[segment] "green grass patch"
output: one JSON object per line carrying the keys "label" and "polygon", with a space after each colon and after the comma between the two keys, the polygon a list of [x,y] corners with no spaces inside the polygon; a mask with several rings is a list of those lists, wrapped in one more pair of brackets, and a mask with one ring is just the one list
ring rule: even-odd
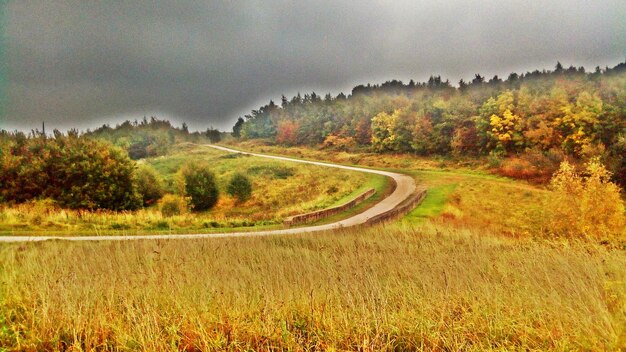
{"label": "green grass patch", "polygon": [[426,196],[420,205],[407,214],[402,220],[402,224],[417,224],[421,223],[425,220],[434,217],[439,216],[442,212],[451,195],[457,187],[457,184],[447,184],[428,188]]}

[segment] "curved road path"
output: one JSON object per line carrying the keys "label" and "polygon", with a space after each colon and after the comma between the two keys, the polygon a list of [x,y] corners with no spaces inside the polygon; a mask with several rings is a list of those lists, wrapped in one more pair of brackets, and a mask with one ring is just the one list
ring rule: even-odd
{"label": "curved road path", "polygon": [[416,191],[416,185],[414,179],[407,175],[392,172],[348,166],[276,156],[244,152],[216,145],[205,145],[213,148],[228,152],[245,154],[265,158],[310,164],[382,175],[392,178],[396,184],[395,190],[388,196],[372,207],[363,212],[346,219],[327,224],[283,229],[248,232],[193,234],[149,235],[89,236],[0,236],[0,242],[24,242],[54,240],[87,241],[139,240],[152,239],[177,239],[210,238],[256,236],[287,234],[308,233],[348,227],[363,224],[370,218],[390,210],[395,207]]}

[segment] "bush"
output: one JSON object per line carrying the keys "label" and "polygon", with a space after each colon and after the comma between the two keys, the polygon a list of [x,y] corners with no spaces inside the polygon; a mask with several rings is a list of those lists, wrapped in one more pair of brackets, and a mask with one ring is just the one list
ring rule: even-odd
{"label": "bush", "polygon": [[206,164],[189,163],[182,168],[181,172],[184,194],[190,197],[190,202],[194,211],[202,211],[210,209],[217,203],[219,194],[214,175]]}
{"label": "bush", "polygon": [[159,208],[163,216],[168,217],[184,214],[188,212],[188,200],[182,196],[167,194],[161,198],[159,202]]}
{"label": "bush", "polygon": [[529,180],[534,182],[543,183],[549,182],[551,177],[558,169],[560,163],[567,157],[563,154],[558,152],[558,150],[551,150],[546,152],[535,149],[530,149],[516,156],[510,157],[502,160],[495,170],[498,174],[512,178]]}
{"label": "bush", "polygon": [[141,197],[144,206],[148,206],[157,202],[164,194],[163,181],[160,176],[153,167],[147,164],[141,164],[135,171],[138,192]]}
{"label": "bush", "polygon": [[348,150],[356,145],[356,143],[353,137],[344,137],[332,134],[327,136],[322,145],[325,148],[332,148],[345,151]]}
{"label": "bush", "polygon": [[244,202],[250,198],[252,193],[252,186],[250,180],[245,176],[241,174],[237,173],[232,177],[228,186],[227,192],[232,196],[237,198],[238,202]]}
{"label": "bush", "polygon": [[52,198],[57,200],[63,205],[73,208],[125,210],[140,208],[141,202],[133,175],[134,169],[134,164],[123,150],[113,146],[106,142],[91,140],[87,138],[67,138],[64,143],[60,143],[59,148],[61,152],[58,159],[49,158],[47,171],[51,179],[49,192],[52,192]]}
{"label": "bush", "polygon": [[278,179],[285,179],[294,175],[294,170],[288,167],[276,165],[263,165],[261,166],[254,166],[247,169],[247,174],[267,176]]}
{"label": "bush", "polygon": [[71,208],[125,210],[141,207],[141,200],[137,191],[134,176],[134,164],[128,157],[124,151],[105,142],[78,136],[77,132],[70,132],[66,137],[56,130],[53,138],[37,135],[28,137],[16,135],[8,137],[9,141],[3,148],[3,159],[0,172],[0,199],[18,203],[38,198],[50,198],[57,201],[59,205]]}
{"label": "bush", "polygon": [[213,143],[219,143],[221,140],[221,133],[219,130],[212,128],[208,128],[205,134],[212,144]]}
{"label": "bush", "polygon": [[569,237],[584,236],[604,240],[623,237],[625,229],[624,206],[620,193],[620,188],[610,181],[610,174],[596,158],[586,164],[586,175],[582,176],[567,162],[563,162],[551,181],[551,187],[554,193],[548,208],[550,215],[549,229],[552,233]]}

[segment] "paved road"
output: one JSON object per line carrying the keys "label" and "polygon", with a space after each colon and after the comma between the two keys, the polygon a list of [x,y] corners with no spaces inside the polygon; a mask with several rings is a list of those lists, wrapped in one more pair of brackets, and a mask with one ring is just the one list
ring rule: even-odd
{"label": "paved road", "polygon": [[251,232],[244,232],[193,234],[154,235],[108,236],[0,236],[0,242],[23,242],[53,240],[90,241],[132,240],[147,239],[181,239],[204,238],[243,237],[305,233],[316,232],[359,225],[365,223],[369,218],[392,209],[417,190],[414,179],[410,176],[391,172],[312,161],[260,154],[243,152],[216,145],[208,145],[206,146],[228,152],[247,154],[265,158],[310,164],[382,175],[392,178],[396,184],[395,190],[387,197],[372,207],[363,212],[346,219],[332,223],[313,226]]}

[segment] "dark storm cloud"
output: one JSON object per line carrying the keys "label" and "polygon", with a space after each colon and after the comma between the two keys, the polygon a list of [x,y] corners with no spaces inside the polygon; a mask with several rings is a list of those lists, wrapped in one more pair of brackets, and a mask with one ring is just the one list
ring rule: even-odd
{"label": "dark storm cloud", "polygon": [[137,118],[154,114],[181,122],[186,120],[193,129],[203,129],[211,125],[228,130],[236,118],[271,98],[314,90],[318,93],[348,91],[353,85],[395,78],[425,80],[432,74],[441,74],[455,82],[479,72],[488,75],[553,67],[557,60],[578,66],[613,65],[623,60],[626,40],[623,16],[626,6],[623,0],[607,1],[565,0],[551,1],[353,1],[340,3],[335,1],[222,1],[183,2],[179,1],[112,1],[10,1],[6,9],[6,35],[9,75],[7,116],[3,127],[27,129],[39,126],[42,120],[54,128],[91,127],[125,118]]}

